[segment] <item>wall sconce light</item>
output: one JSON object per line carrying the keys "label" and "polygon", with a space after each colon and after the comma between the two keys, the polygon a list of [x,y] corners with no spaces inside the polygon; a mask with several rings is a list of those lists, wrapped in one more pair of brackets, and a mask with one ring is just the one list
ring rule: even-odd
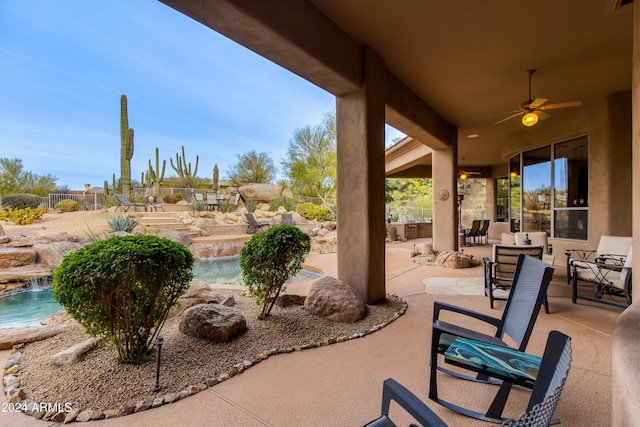
{"label": "wall sconce light", "polygon": [[529,111],[523,116],[522,121],[523,125],[530,127],[531,126],[535,125],[538,121],[539,120],[538,116],[535,112],[531,111]]}

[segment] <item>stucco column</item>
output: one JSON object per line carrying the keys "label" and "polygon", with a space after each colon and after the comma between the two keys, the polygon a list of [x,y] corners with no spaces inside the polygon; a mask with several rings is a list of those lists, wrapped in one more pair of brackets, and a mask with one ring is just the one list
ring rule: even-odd
{"label": "stucco column", "polygon": [[[634,303],[621,314],[614,327],[612,339],[612,421],[611,425],[616,427],[637,425],[640,415],[640,306],[637,301],[639,297],[637,291],[634,295]],[[632,229],[633,244],[634,248],[640,248],[640,216],[636,214],[640,211],[640,77],[640,7],[636,1],[634,7],[632,94]],[[640,255],[633,255],[632,268],[636,284],[640,270]],[[637,249],[633,252],[640,253]]]}
{"label": "stucco column", "polygon": [[434,150],[432,154],[433,215],[433,248],[438,251],[457,250],[457,228],[458,224],[456,172],[457,166],[457,131],[452,133],[454,140],[451,145],[446,148]]}
{"label": "stucco column", "polygon": [[385,66],[381,57],[369,48],[365,47],[363,53],[363,86],[357,91],[337,98],[337,152],[338,278],[354,287],[367,303],[372,303],[385,297],[385,242],[386,230],[384,206],[384,180]]}
{"label": "stucco column", "polygon": [[490,226],[496,223],[497,216],[496,215],[496,178],[491,177],[485,179],[485,188],[486,192],[485,201],[486,211],[485,218],[490,220]]}

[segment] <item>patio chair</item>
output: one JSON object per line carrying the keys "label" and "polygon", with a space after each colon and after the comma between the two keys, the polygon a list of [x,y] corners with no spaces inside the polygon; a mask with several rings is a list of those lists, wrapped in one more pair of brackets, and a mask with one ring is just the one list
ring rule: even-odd
{"label": "patio chair", "polygon": [[465,241],[467,240],[471,243],[471,237],[473,237],[474,244],[480,228],[481,222],[481,220],[472,220],[472,228],[465,232]]}
{"label": "patio chair", "polygon": [[253,214],[247,213],[245,215],[248,225],[246,232],[249,234],[255,234],[269,228],[270,224],[264,221],[259,222],[254,218]]}
{"label": "patio chair", "polygon": [[205,205],[206,203],[202,194],[193,192],[195,193],[192,193],[192,203],[199,203]]}
{"label": "patio chair", "polygon": [[[490,306],[493,310],[495,300],[508,300],[504,297],[498,297],[493,294],[495,290],[507,291],[511,289],[515,273],[518,260],[520,254],[528,255],[537,259],[543,259],[543,246],[523,245],[493,245],[492,258],[484,257],[484,273],[485,295],[489,297]],[[548,299],[545,292],[543,303],[545,308],[545,312],[549,313]]]}
{"label": "patio chair", "polygon": [[215,192],[206,192],[206,207],[208,211],[212,211],[218,208],[218,204],[217,193]]}
{"label": "patio chair", "polygon": [[[549,425],[569,372],[572,354],[570,337],[556,331],[550,331],[540,366],[527,407],[526,412],[516,419],[507,419],[502,422],[502,426],[534,426],[545,427]],[[448,425],[439,417],[423,402],[409,390],[393,379],[389,378],[383,382],[383,390],[381,416],[377,419],[365,425],[365,427],[392,427],[396,426],[389,417],[390,401],[393,400],[423,426],[434,427],[443,427]]]}
{"label": "patio chair", "polygon": [[490,220],[486,219],[485,219],[481,221],[481,225],[479,230],[478,231],[478,235],[480,243],[481,245],[482,243],[483,236],[487,245],[488,243],[488,229],[490,224]]}
{"label": "patio chair", "polygon": [[116,211],[121,207],[126,207],[125,212],[127,212],[128,211],[130,207],[134,207],[134,211],[136,210],[138,206],[143,207],[146,211],[146,207],[145,203],[136,203],[132,202],[126,198],[123,194],[114,194],[114,195],[118,201],[118,205],[115,210]]}
{"label": "patio chair", "polygon": [[572,263],[579,267],[581,261],[592,261],[620,266],[624,265],[624,260],[632,243],[632,237],[621,236],[601,235],[598,247],[594,250],[570,249],[565,250],[567,274],[567,285],[572,282],[571,272],[572,270]]}
{"label": "patio chair", "polygon": [[[438,366],[438,354],[443,354],[457,337],[468,338],[505,347],[509,347],[503,340],[504,334],[508,335],[520,351],[524,351],[528,342],[553,273],[553,267],[538,259],[520,254],[518,260],[511,289],[503,314],[500,319],[460,307],[435,301],[434,305],[430,365],[430,379],[429,398],[444,406],[470,416],[483,419],[484,415],[472,412],[439,398],[437,387],[437,370],[467,380],[488,383],[495,382],[490,380],[486,375],[481,374],[476,377],[469,376]],[[495,335],[490,335],[440,320],[441,312],[451,312],[466,316],[493,325],[496,329]],[[490,410],[488,414],[493,416],[495,411]]]}
{"label": "patio chair", "polygon": [[286,225],[293,226],[295,225],[295,221],[293,219],[293,214],[285,213],[286,214],[282,214],[282,225]]}
{"label": "patio chair", "polygon": [[[583,260],[571,263],[572,291],[572,301],[575,305],[578,299],[582,299],[624,308],[628,307],[632,302],[632,297],[631,293],[632,285],[631,279],[632,273],[631,262],[632,264],[632,247],[630,247],[623,265],[617,265],[607,262],[595,262]],[[587,284],[590,288],[590,294],[578,293],[579,289],[578,284]]]}

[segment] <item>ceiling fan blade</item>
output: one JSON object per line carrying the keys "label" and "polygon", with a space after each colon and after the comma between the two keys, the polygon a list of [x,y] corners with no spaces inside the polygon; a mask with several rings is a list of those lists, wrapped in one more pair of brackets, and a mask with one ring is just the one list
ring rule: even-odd
{"label": "ceiling fan blade", "polygon": [[511,115],[496,122],[494,123],[496,124],[500,124],[507,121],[508,120],[519,116],[524,114],[524,112],[522,111],[515,114]]}
{"label": "ceiling fan blade", "polygon": [[569,102],[566,102],[551,104],[540,107],[541,110],[553,109],[569,107],[574,107],[582,105],[582,101],[573,101]]}
{"label": "ceiling fan blade", "polygon": [[538,98],[537,98],[531,102],[528,106],[528,108],[539,108],[543,104],[548,101],[548,99]]}
{"label": "ceiling fan blade", "polygon": [[550,117],[550,115],[546,113],[541,110],[536,110],[536,114],[540,120],[544,120]]}

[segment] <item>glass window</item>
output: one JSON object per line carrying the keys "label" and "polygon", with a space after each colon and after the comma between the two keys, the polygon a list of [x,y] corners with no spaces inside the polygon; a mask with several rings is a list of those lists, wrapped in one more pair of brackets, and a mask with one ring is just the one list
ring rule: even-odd
{"label": "glass window", "polygon": [[520,212],[521,186],[520,155],[511,158],[509,162],[509,187],[510,191],[509,206],[510,228],[511,232],[516,232],[520,231]]}
{"label": "glass window", "polygon": [[496,222],[505,222],[508,216],[508,212],[507,210],[509,203],[509,178],[496,178]]}
{"label": "glass window", "polygon": [[588,141],[586,136],[554,144],[554,196],[555,207],[554,237],[587,240],[588,210]]}
{"label": "glass window", "polygon": [[523,153],[522,192],[522,231],[547,231],[550,235],[551,229],[551,147],[547,146],[534,150],[528,151]]}

